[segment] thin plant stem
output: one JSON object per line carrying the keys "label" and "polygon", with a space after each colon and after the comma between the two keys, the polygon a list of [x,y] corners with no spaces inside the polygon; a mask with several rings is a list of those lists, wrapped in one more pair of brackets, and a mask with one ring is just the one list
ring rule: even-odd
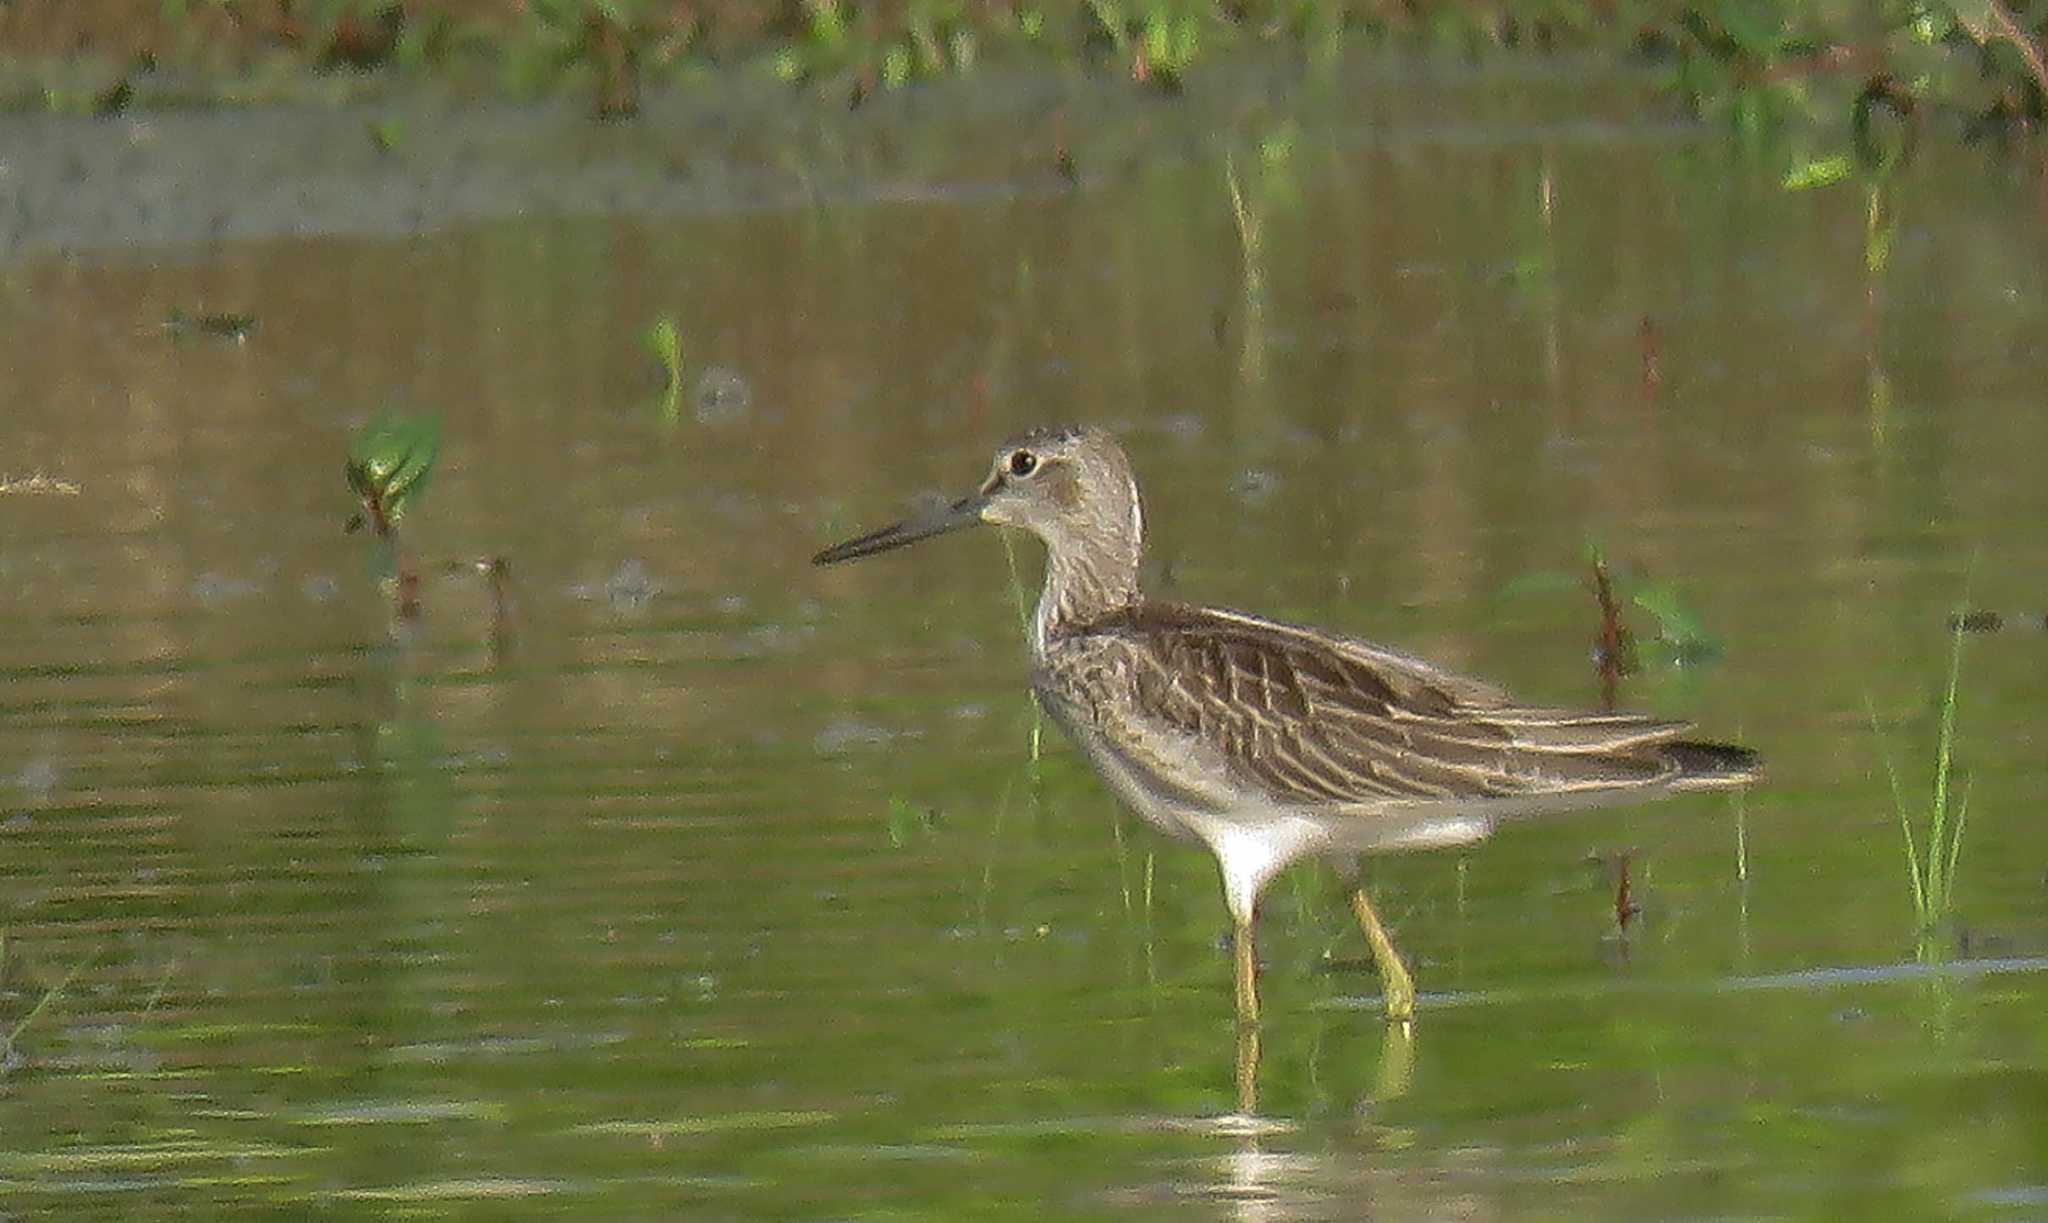
{"label": "thin plant stem", "polygon": [[146,1004],[143,1011],[144,1016],[149,1015],[159,1003],[165,992],[170,979],[177,966],[177,961],[173,959],[167,963]]}
{"label": "thin plant stem", "polygon": [[1157,969],[1155,953],[1153,897],[1155,856],[1149,849],[1145,856],[1142,893],[1144,932],[1144,944],[1145,972],[1148,995],[1157,993]]}
{"label": "thin plant stem", "polygon": [[984,930],[988,927],[990,899],[993,889],[993,875],[1000,844],[1002,829],[1015,789],[1014,775],[1005,785],[992,821],[980,879],[980,886],[976,901],[977,924]]}
{"label": "thin plant stem", "polygon": [[999,533],[1003,543],[1013,599],[1020,629],[1029,637],[1031,610],[1028,604],[1028,596],[1021,577],[1015,552],[1014,542],[1010,533],[1006,530]]}
{"label": "thin plant stem", "polygon": [[1226,183],[1244,263],[1247,295],[1254,296],[1262,287],[1260,252],[1260,219],[1247,204],[1234,165],[1234,155],[1226,152],[1225,163]]}
{"label": "thin plant stem", "polygon": [[78,975],[98,959],[104,945],[96,945],[90,953],[78,961],[58,984],[45,992],[37,1002],[0,1042],[0,1061],[4,1059],[13,1052],[20,1036],[43,1011],[62,995]]}
{"label": "thin plant stem", "polygon": [[[1003,542],[1013,598],[1021,630],[1029,639],[1031,631],[1032,612],[1027,592],[1020,574],[1011,533],[1003,530],[1000,535]],[[1034,767],[1041,762],[1043,713],[1034,690],[1030,695],[1033,715],[1029,739],[1029,758]]]}
{"label": "thin plant stem", "polygon": [[1736,861],[1738,884],[1746,886],[1748,880],[1748,866],[1746,836],[1746,808],[1743,791],[1737,790],[1731,797],[1735,812],[1736,850]]}
{"label": "thin plant stem", "polygon": [[1235,169],[1234,155],[1225,151],[1225,178],[1241,250],[1244,327],[1239,363],[1240,379],[1249,385],[1264,380],[1264,346],[1265,274],[1261,245],[1261,221],[1256,205],[1248,202]]}
{"label": "thin plant stem", "polygon": [[1123,819],[1120,811],[1112,813],[1111,821],[1117,868],[1117,877],[1125,920],[1128,926],[1133,916],[1132,898],[1127,875],[1128,855],[1123,832]]}

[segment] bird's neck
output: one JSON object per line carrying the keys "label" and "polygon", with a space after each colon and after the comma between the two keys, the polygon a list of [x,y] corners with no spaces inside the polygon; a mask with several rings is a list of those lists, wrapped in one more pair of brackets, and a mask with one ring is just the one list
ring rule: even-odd
{"label": "bird's neck", "polygon": [[1138,575],[1141,546],[1135,541],[1116,540],[1106,545],[1098,539],[1087,548],[1062,547],[1057,540],[1048,543],[1045,583],[1034,616],[1032,646],[1035,655],[1042,657],[1050,643],[1066,629],[1085,624],[1135,604],[1140,598]]}

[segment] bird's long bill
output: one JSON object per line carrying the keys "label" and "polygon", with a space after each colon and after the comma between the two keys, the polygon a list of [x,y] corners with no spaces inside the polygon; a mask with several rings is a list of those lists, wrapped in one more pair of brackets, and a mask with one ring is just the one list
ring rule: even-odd
{"label": "bird's long bill", "polygon": [[985,494],[977,493],[941,507],[822,550],[813,557],[813,564],[827,565],[855,559],[900,547],[982,521],[979,515],[989,500]]}

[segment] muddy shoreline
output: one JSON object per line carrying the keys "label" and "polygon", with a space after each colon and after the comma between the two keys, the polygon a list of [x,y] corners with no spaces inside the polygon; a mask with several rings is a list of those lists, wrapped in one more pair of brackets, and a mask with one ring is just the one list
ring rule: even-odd
{"label": "muddy shoreline", "polygon": [[[22,114],[0,117],[0,263],[303,237],[400,238],[472,223],[521,218],[724,214],[736,211],[1087,193],[1158,160],[1195,156],[1294,122],[1368,142],[1493,141],[1548,125],[1559,139],[1686,139],[1694,124],[1644,125],[1641,80],[1617,74],[1589,112],[1584,72],[1568,63],[1516,74],[1374,60],[1313,75],[1287,65],[1244,64],[1177,99],[1098,78],[1022,74],[1003,81],[940,82],[875,99],[855,112],[795,97],[779,84],[736,76],[727,85],[651,97],[632,122],[596,123],[581,102],[565,98],[525,104],[465,102],[430,93],[338,105],[141,111],[103,118]],[[1462,99],[1453,125],[1435,107],[1452,94]]]}

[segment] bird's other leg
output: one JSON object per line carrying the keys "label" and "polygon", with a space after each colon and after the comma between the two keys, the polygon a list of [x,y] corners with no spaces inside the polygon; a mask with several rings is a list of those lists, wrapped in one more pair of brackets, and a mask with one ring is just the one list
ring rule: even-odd
{"label": "bird's other leg", "polygon": [[1384,1103],[1406,1096],[1412,1084],[1414,1065],[1414,1039],[1412,1022],[1390,1020],[1386,1025],[1386,1034],[1372,1099],[1376,1103]]}
{"label": "bird's other leg", "polygon": [[1369,944],[1382,984],[1387,1018],[1390,1023],[1406,1024],[1412,1021],[1415,997],[1413,980],[1362,885],[1352,887],[1351,900],[1353,910]]}

